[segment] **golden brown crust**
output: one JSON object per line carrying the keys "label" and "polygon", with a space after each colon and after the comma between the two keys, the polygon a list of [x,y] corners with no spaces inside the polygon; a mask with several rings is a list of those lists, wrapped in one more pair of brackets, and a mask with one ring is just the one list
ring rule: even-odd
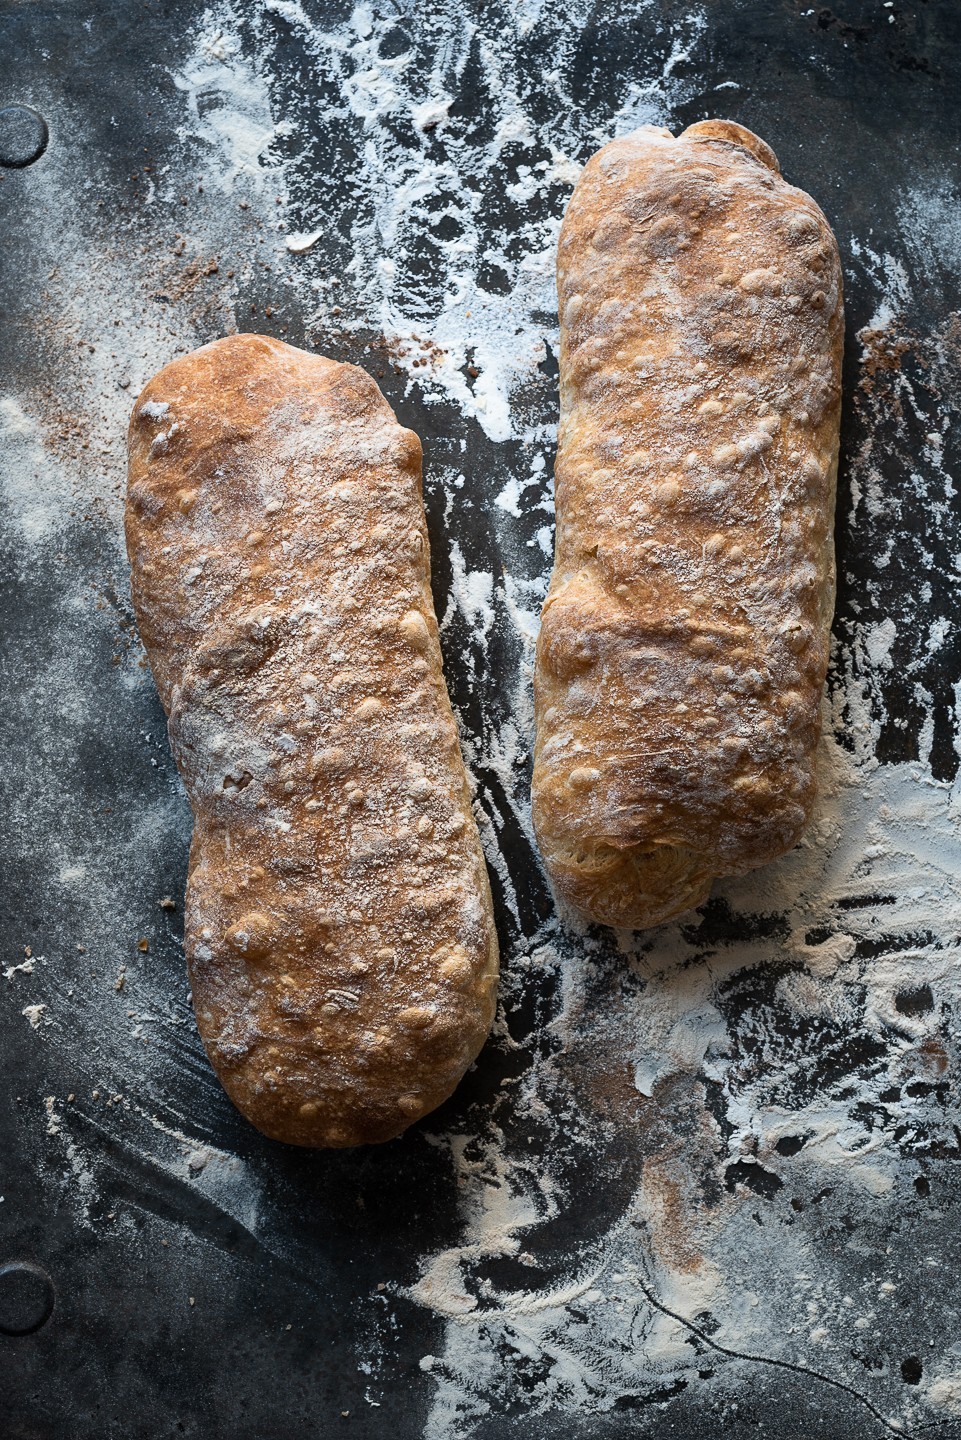
{"label": "golden brown crust", "polygon": [[130,427],[127,539],[137,620],[169,721],[172,747],[195,813],[186,908],[186,945],[198,1023],[212,1063],[233,1101],[264,1134],[299,1145],[343,1146],[389,1139],[448,1097],[482,1046],[493,1017],[498,961],[489,887],[444,678],[430,587],[419,439],[400,427],[373,380],[357,367],[333,363],[265,337],[242,335],[215,342],[164,368],[138,397]]}
{"label": "golden brown crust", "polygon": [[733,122],[706,120],[676,138],[650,126],[604,147],[586,166],[569,205],[559,240],[561,415],[556,472],[557,550],[537,651],[534,824],[548,869],[560,893],[595,921],[639,928],[658,923],[706,899],[712,878],[764,864],[795,844],[810,814],[816,790],[814,765],[834,597],[833,515],[838,444],[843,318],[839,257],[828,222],[810,197],[785,183],[769,146]]}

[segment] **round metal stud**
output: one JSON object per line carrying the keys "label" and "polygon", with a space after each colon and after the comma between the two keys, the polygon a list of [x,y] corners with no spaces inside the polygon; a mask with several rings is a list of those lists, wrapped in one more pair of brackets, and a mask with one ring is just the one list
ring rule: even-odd
{"label": "round metal stud", "polygon": [[12,1261],[0,1265],[0,1333],[12,1336],[27,1335],[37,1330],[49,1319],[54,1307],[55,1293],[51,1278],[41,1267],[27,1261]]}
{"label": "round metal stud", "polygon": [[49,137],[48,127],[44,119],[36,110],[21,104],[13,104],[0,109],[0,166],[22,168],[34,163],[46,149]]}

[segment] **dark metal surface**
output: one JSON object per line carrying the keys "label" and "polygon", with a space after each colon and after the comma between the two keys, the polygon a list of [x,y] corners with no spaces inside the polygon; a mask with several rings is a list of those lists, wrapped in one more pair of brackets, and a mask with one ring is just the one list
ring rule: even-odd
{"label": "dark metal surface", "polygon": [[12,168],[23,168],[35,162],[42,154],[48,142],[48,128],[42,116],[30,107],[17,104],[0,108],[0,165]]}
{"label": "dark metal surface", "polygon": [[[40,1328],[4,1316],[5,1272],[0,1274],[0,1429],[3,1440],[97,1440],[198,1436],[210,1440],[293,1440],[316,1435],[423,1435],[435,1383],[419,1362],[443,1343],[440,1317],[407,1297],[422,1257],[460,1239],[456,1178],[437,1133],[481,1125],[489,1114],[533,1158],[557,1140],[544,1124],[511,1113],[510,1087],[542,1046],[560,981],[519,970],[526,943],[551,916],[550,894],[490,770],[476,766],[484,804],[496,814],[518,901],[519,924],[493,875],[506,968],[515,981],[505,1022],[511,1045],[492,1043],[444,1111],[394,1144],[352,1153],[304,1154],[263,1141],[233,1110],[210,1073],[193,1025],[183,968],[179,911],[158,904],[184,891],[189,819],[165,744],[163,715],[134,648],[116,501],[117,462],[85,448],[85,414],[99,413],[100,396],[71,391],[74,338],[50,277],[86,243],[101,269],[90,281],[102,298],[112,267],[146,277],[144,247],[175,254],[186,211],[210,218],[218,203],[201,187],[147,204],[147,177],[185,160],[178,132],[184,106],[167,65],[202,12],[197,4],[37,3],[2,7],[0,103],[34,105],[50,122],[50,146],[35,164],[0,178],[2,371],[47,403],[58,463],[109,477],[64,503],[64,526],[29,546],[12,524],[0,533],[3,966],[41,956],[60,1030],[27,1021],[18,976],[3,985],[0,1119],[0,1263],[40,1265],[56,1289],[56,1307]],[[958,305],[958,265],[923,263],[892,223],[891,196],[919,174],[951,173],[961,144],[961,10],[952,0],[893,6],[846,0],[841,12],[785,1],[735,0],[703,6],[707,37],[669,120],[676,129],[720,110],[768,139],[792,182],[812,191],[836,226],[847,268],[849,336],[869,323],[877,301],[852,258],[852,238],[897,255],[908,276],[903,335],[932,335]],[[748,1166],[717,1183],[754,1185],[759,1222],[808,1225],[813,1255],[828,1254],[853,1288],[897,1246],[905,1274],[875,1361],[852,1332],[850,1352],[827,1377],[713,1343],[709,1326],[690,1338],[701,1365],[694,1381],[615,1394],[597,1407],[530,1413],[523,1384],[469,1423],[471,1440],[749,1437],[837,1440],[886,1433],[899,1388],[916,1385],[929,1349],[956,1323],[961,1302],[955,1071],[918,1102],[928,1107],[902,1152],[917,1159],[916,1183],[893,1222],[811,1201],[804,1213]],[[958,504],[937,479],[909,490],[903,436],[890,444],[891,393],[868,388],[853,338],[846,361],[837,633],[842,652],[872,613],[900,615],[891,663],[880,679],[878,760],[929,759],[936,778],[954,778],[961,636],[919,662],[931,617],[951,614],[957,582]],[[373,368],[400,418],[424,438],[438,614],[446,610],[454,538],[473,568],[498,572],[502,562],[486,518],[493,496],[528,460],[520,443],[494,444],[450,404],[423,405],[393,370],[360,353],[357,335],[317,331],[283,271],[243,268],[258,235],[246,209],[221,206],[218,275],[236,270],[235,321]],[[679,1085],[653,1121],[627,1102],[599,1145],[575,1134],[552,1158],[576,1197],[566,1212],[527,1242],[543,1282],[624,1213],[644,1159],[688,1131],[695,1099]],[[520,68],[531,94],[560,53],[574,102],[604,131],[631,78],[667,61],[682,7],[611,2],[584,8],[578,42],[562,51],[548,14],[517,37]],[[323,209],[333,218],[311,262],[345,274],[350,257],[339,172],[355,169],[364,137],[308,79],[289,106],[303,160],[291,173],[291,228]],[[444,634],[449,683],[468,737],[500,724],[519,670],[516,639],[495,627],[482,665],[457,617]],[[751,1026],[762,1013],[785,1053],[800,1042],[790,1017],[779,1014],[769,966],[730,980],[721,1002],[744,1072],[764,1064],[775,1076],[784,1054],[752,1051]],[[851,1024],[810,1033],[814,1088],[869,1073],[879,1054],[861,1030],[854,995]],[[851,462],[870,443],[887,489],[900,497],[899,540],[880,569],[893,521],[882,508],[846,527]],[[108,380],[131,394],[166,358],[158,316],[189,303],[163,278],[143,281],[145,323],[141,373]],[[917,403],[903,422],[918,444],[950,399],[933,387],[921,342],[898,353]],[[302,78],[306,53],[282,15],[251,6],[252,26],[270,26],[275,85]],[[221,1205],[205,1147],[240,1159],[257,1202],[247,1222]],[[415,5],[393,6],[427,68],[444,40]],[[472,67],[449,77],[454,114],[483,118],[487,98]],[[571,1104],[592,1123],[586,1076],[596,1058],[589,1035],[568,1062]],[[533,159],[521,146],[490,181],[489,226],[509,223],[509,166]],[[197,342],[223,331],[223,304],[206,303],[202,280],[189,300]],[[595,939],[597,1007],[625,980],[613,949]],[[521,401],[549,418],[557,399],[551,354]],[[724,947],[729,912],[717,901],[692,926],[705,946]],[[452,514],[435,475],[462,469],[473,510]],[[510,6],[468,5],[481,34],[510,25]],[[181,1168],[151,1159],[154,1135],[186,1137]],[[696,1104],[721,1113],[737,1099],[704,1081]],[[57,876],[84,855],[96,880],[72,889]],[[412,237],[413,264],[431,273],[429,237]],[[943,467],[958,474],[958,429],[945,436]],[[959,1422],[939,1413],[929,1434],[961,1434]],[[154,1016],[141,1034],[127,1020],[127,1003]],[[933,696],[933,731],[924,730],[919,686]],[[331,23],[349,7],[308,5]],[[580,161],[597,146],[585,130]],[[178,344],[190,327],[170,320]]]}
{"label": "dark metal surface", "polygon": [[49,1275],[39,1266],[25,1262],[10,1262],[0,1266],[0,1332],[9,1336],[22,1336],[38,1330],[50,1317],[53,1312],[55,1299],[54,1289]]}

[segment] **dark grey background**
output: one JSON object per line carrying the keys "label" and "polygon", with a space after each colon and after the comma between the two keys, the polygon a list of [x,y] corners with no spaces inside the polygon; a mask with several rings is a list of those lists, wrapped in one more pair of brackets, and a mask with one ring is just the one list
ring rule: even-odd
{"label": "dark grey background", "polygon": [[[4,984],[0,1118],[0,1259],[34,1259],[54,1277],[56,1311],[36,1335],[0,1338],[0,1435],[11,1440],[75,1440],[192,1435],[226,1440],[422,1434],[433,1382],[418,1361],[441,1343],[439,1321],[398,1292],[416,1279],[416,1257],[457,1241],[460,1225],[448,1156],[416,1130],[386,1148],[317,1155],[274,1147],[246,1126],[215,1084],[193,1026],[183,969],[179,911],[160,911],[158,898],[182,895],[189,828],[149,676],[130,684],[137,657],[110,481],[28,556],[16,526],[0,531],[0,749],[3,965],[19,963],[28,945],[55,979],[68,1032],[29,1028],[17,979]],[[883,570],[873,564],[893,525],[889,512],[839,528],[838,638],[844,655],[854,623],[898,613],[893,667],[881,676],[881,762],[917,758],[922,735],[918,683],[935,696],[931,769],[950,780],[959,766],[954,689],[961,677],[958,641],[919,661],[930,620],[955,610],[958,503],[932,475],[930,494],[904,485],[905,431],[920,438],[957,399],[932,380],[924,342],[958,306],[958,264],[923,262],[894,225],[890,197],[916,176],[955,170],[961,137],[961,7],[949,0],[905,6],[845,0],[838,11],[780,0],[706,3],[707,34],[671,123],[675,130],[718,111],[718,80],[737,80],[726,111],[770,141],[791,181],[812,191],[835,225],[846,264],[849,337],[840,514],[846,514],[849,462],[869,441],[899,509],[897,545]],[[60,235],[123,268],[148,243],[170,250],[184,218],[178,199],[145,212],[144,164],[190,166],[176,132],[183,104],[162,61],[178,52],[201,7],[190,3],[40,3],[2,6],[0,103],[31,103],[50,121],[50,149],[32,170],[1,172],[2,374],[35,394],[71,388],[70,345],[50,280]],[[918,1100],[931,1111],[904,1143],[919,1177],[894,1229],[825,1205],[805,1218],[820,1244],[839,1253],[854,1224],[862,1228],[862,1267],[895,1244],[906,1276],[879,1353],[852,1353],[836,1382],[717,1352],[695,1337],[702,1377],[621,1395],[612,1409],[531,1417],[521,1387],[497,1395],[471,1437],[738,1437],[836,1440],[885,1433],[878,1415],[896,1412],[902,1365],[958,1325],[957,1115],[954,1066]],[[495,446],[452,406],[421,404],[389,366],[380,382],[399,415],[424,438],[438,614],[445,612],[452,533],[474,568],[499,570],[500,558],[482,504],[526,458],[518,444]],[[568,15],[545,14],[517,44],[533,106],[541,72],[561,60],[576,104],[599,127],[620,106],[626,78],[667,58],[671,25],[688,7],[634,7],[629,1],[589,6],[574,45]],[[151,1033],[149,1104],[168,1127],[241,1158],[259,1187],[257,1226],[247,1228],[195,1187],[144,1159],[145,1114],[104,1097],[137,1095],[146,1049],[119,1024],[107,1045],[102,1017],[122,965],[128,994],[169,997]],[[572,1142],[554,1162],[570,1168],[577,1208],[531,1243],[545,1286],[567,1256],[621,1213],[658,1126],[627,1115],[598,1153]],[[362,137],[308,80],[291,99],[290,226],[324,209],[344,221],[352,201],[337,177],[354,166]],[[352,335],[309,333],[300,300],[282,272],[243,273],[255,220],[233,206],[220,231],[219,273],[237,265],[237,323],[380,369]],[[896,368],[910,377],[917,408],[898,415],[884,383],[865,391],[855,336],[877,303],[851,248],[869,236],[876,252],[896,252],[912,284]],[[474,1123],[496,1102],[500,1126],[520,1125],[497,1097],[503,1078],[522,1073],[556,1001],[548,980],[510,989],[507,1023],[518,1049],[492,1044],[429,1132]],[[508,712],[517,642],[499,625],[482,666],[455,621],[445,640],[450,686],[468,735]],[[492,772],[476,765],[482,803],[498,813],[524,930],[498,905],[506,968],[552,912],[550,896]],[[879,1063],[878,1045],[854,1023],[808,1037],[820,1085],[854,1081]],[[750,1069],[752,1021],[775,1003],[763,968],[732,982],[724,1012]],[[275,84],[304,70],[296,30],[251,5],[251,25],[270,31]],[[111,859],[90,890],[67,891],[50,877],[63,849]],[[398,35],[429,63],[442,37],[417,5],[395,5]],[[477,525],[446,516],[443,490],[429,479],[448,464],[465,469]],[[83,394],[50,432],[83,477]],[[485,115],[479,69],[452,76],[454,121]],[[522,402],[548,418],[557,400],[551,355]],[[490,232],[511,222],[504,186],[521,148],[490,181]],[[322,241],[312,263],[337,270],[349,261],[342,222]],[[658,1125],[684,1134],[687,1095],[660,1095]],[[465,5],[483,33],[509,24],[510,5]],[[724,947],[728,914],[719,902],[705,912],[702,943]],[[597,990],[619,984],[616,958],[597,939]],[[429,298],[430,233],[408,239]],[[199,340],[222,333],[223,316],[214,304],[194,321]],[[526,1122],[514,1140],[536,1152],[556,1139]],[[88,1182],[63,1161],[65,1136],[87,1158]],[[159,286],[143,297],[152,314],[181,300]],[[128,392],[166,359],[149,336],[143,371]],[[946,434],[944,467],[958,474],[958,428]],[[66,668],[86,707],[60,706]],[[71,599],[85,586],[104,608],[79,614]],[[74,1191],[89,1183],[88,1223],[78,1225]],[[699,1101],[721,1113],[732,1098],[705,1087]],[[927,1422],[938,1437],[961,1432],[942,1413]],[[348,9],[314,2],[305,8],[330,22]],[[44,1096],[56,1096],[53,1136],[44,1128]],[[166,817],[160,831],[142,829],[145,810]],[[939,1264],[933,1282],[921,1259],[934,1248]],[[878,946],[906,946],[919,937],[879,937]],[[784,1202],[761,1186],[757,1208]],[[596,148],[585,129],[580,161]],[[190,205],[217,206],[203,191]]]}

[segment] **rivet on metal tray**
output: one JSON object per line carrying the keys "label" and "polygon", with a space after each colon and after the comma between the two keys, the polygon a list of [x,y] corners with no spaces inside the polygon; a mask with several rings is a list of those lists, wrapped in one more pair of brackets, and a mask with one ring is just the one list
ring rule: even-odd
{"label": "rivet on metal tray", "polygon": [[0,1265],[0,1333],[12,1336],[27,1335],[37,1330],[49,1319],[54,1307],[55,1293],[51,1277],[40,1267],[27,1261],[12,1261]]}
{"label": "rivet on metal tray", "polygon": [[0,166],[22,168],[30,165],[42,155],[47,146],[49,134],[45,120],[36,110],[21,104],[13,104],[0,109]]}

